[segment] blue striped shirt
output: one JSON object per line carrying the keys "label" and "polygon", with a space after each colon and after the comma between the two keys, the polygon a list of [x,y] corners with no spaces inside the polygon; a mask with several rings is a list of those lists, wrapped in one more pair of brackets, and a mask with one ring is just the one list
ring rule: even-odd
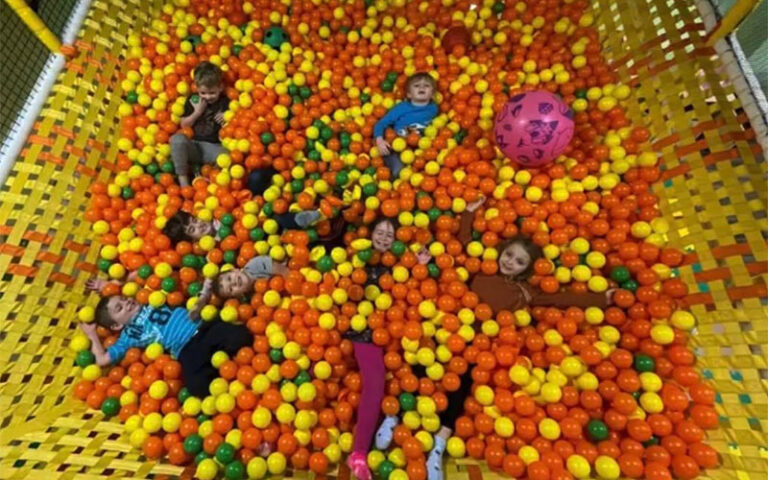
{"label": "blue striped shirt", "polygon": [[177,358],[183,348],[195,334],[201,321],[194,321],[190,319],[186,308],[171,308],[167,306],[156,308],[144,305],[129,323],[124,326],[117,341],[111,346],[107,350],[111,362],[118,362],[124,357],[128,349],[135,347],[144,347],[152,343],[158,342],[162,344],[164,348]]}
{"label": "blue striped shirt", "polygon": [[375,125],[373,134],[374,138],[380,137],[384,135],[386,129],[391,126],[399,136],[404,136],[408,134],[408,130],[423,131],[439,113],[437,105],[432,102],[422,106],[413,105],[410,101],[404,101],[391,108]]}

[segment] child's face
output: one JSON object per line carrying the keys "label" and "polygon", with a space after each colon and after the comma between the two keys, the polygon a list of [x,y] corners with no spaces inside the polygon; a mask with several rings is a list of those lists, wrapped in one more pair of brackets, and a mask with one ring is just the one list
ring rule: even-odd
{"label": "child's face", "polygon": [[108,301],[107,308],[110,317],[117,325],[112,327],[112,330],[119,331],[130,322],[133,317],[139,310],[141,306],[136,300],[122,296],[114,296]]}
{"label": "child's face", "polygon": [[372,242],[374,249],[380,252],[385,252],[391,247],[395,237],[395,233],[394,226],[388,221],[383,221],[376,225],[372,233]]}
{"label": "child's face", "polygon": [[185,228],[185,232],[188,236],[194,240],[198,240],[206,235],[213,235],[215,232],[215,228],[212,222],[206,222],[197,218],[192,218]]}
{"label": "child's face", "polygon": [[498,259],[499,269],[502,274],[506,276],[517,276],[524,272],[529,266],[531,262],[531,258],[529,254],[521,244],[517,243],[514,243],[505,248]]}
{"label": "child's face", "polygon": [[226,298],[234,298],[241,297],[251,292],[253,283],[248,275],[241,270],[232,270],[219,275],[219,292]]}
{"label": "child's face", "polygon": [[418,103],[428,103],[432,98],[434,94],[434,89],[431,82],[425,79],[420,79],[411,83],[407,91],[407,97],[410,101]]}
{"label": "child's face", "polygon": [[223,89],[221,85],[213,86],[214,87],[209,86],[197,85],[198,94],[200,98],[210,104],[215,102],[219,97]]}

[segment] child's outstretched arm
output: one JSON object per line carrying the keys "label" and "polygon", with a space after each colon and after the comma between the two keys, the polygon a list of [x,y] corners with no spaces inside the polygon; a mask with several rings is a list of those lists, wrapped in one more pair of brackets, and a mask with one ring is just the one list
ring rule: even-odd
{"label": "child's outstretched arm", "polygon": [[97,328],[96,324],[92,323],[81,323],[80,326],[84,333],[91,341],[91,351],[95,358],[97,365],[104,366],[111,364],[111,359],[109,353],[104,348],[98,335],[96,330]]}

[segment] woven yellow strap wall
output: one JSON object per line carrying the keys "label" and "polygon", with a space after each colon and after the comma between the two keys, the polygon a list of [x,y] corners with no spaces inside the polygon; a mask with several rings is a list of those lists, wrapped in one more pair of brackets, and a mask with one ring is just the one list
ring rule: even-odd
{"label": "woven yellow strap wall", "polygon": [[[87,187],[95,179],[105,180],[112,174],[116,153],[117,113],[120,97],[118,75],[127,35],[145,25],[158,11],[159,3],[147,0],[95,0],[80,35],[77,58],[69,59],[0,195],[0,479],[105,478],[156,478],[192,474],[179,468],[145,461],[121,436],[121,426],[71,398],[70,387],[78,375],[68,343],[75,327],[72,319],[79,305],[96,300],[84,294],[84,281],[94,273],[98,249],[84,219]],[[766,216],[765,162],[737,98],[719,70],[719,61],[703,43],[705,31],[692,2],[655,0],[596,0],[592,6],[603,36],[604,54],[613,62],[623,81],[636,89],[626,104],[632,121],[650,127],[657,151],[664,157],[665,178],[655,187],[665,216],[672,223],[670,242],[690,254],[679,273],[691,287],[690,305],[701,323],[694,341],[701,371],[717,387],[721,429],[709,434],[710,441],[721,454],[722,468],[706,473],[711,478],[760,479],[768,473],[766,366],[768,343]],[[447,478],[502,478],[473,461],[463,461],[447,465]],[[346,468],[337,477],[349,478]]]}

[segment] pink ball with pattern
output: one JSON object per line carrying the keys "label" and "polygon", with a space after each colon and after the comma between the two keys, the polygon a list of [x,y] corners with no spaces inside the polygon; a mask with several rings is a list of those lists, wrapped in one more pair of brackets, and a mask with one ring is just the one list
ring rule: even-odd
{"label": "pink ball with pattern", "polygon": [[494,130],[497,146],[508,158],[524,167],[536,168],[544,166],[552,162],[565,151],[573,136],[574,129],[573,112],[558,96],[546,91],[534,91],[516,94],[510,98],[496,117]]}

